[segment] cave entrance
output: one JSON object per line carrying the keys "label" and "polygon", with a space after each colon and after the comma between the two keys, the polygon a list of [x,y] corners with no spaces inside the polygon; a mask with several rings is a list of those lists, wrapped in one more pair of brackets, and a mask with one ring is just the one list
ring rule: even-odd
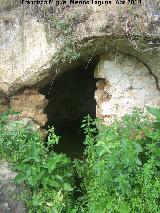
{"label": "cave entrance", "polygon": [[46,129],[49,126],[54,126],[57,135],[61,137],[58,145],[55,146],[54,150],[58,153],[64,153],[73,158],[83,158],[84,146],[83,142],[84,140],[84,136],[83,132],[80,127],[81,127],[81,123],[84,117],[89,114],[93,117],[96,117],[96,102],[94,98],[96,87],[96,81],[94,78],[94,70],[97,63],[93,64],[90,64],[86,69],[86,65],[81,65],[75,68],[64,73],[55,80],[50,84],[48,85],[41,91],[46,97],[49,101],[49,103],[45,111],[48,117],[48,121],[46,125]]}

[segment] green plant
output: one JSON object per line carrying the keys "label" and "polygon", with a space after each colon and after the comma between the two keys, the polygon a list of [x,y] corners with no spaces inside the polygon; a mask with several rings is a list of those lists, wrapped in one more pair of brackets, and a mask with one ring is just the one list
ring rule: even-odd
{"label": "green plant", "polygon": [[156,122],[151,122],[148,117],[143,115],[141,111],[135,109],[131,115],[127,115],[120,121],[116,121],[110,126],[104,126],[99,122],[97,122],[98,132],[97,136],[95,134],[97,130],[95,127],[95,122],[90,117],[86,117],[82,126],[86,134],[85,144],[87,145],[86,152],[86,164],[80,162],[76,164],[79,175],[83,180],[83,190],[85,193],[81,200],[81,204],[83,207],[84,212],[95,213],[114,212],[118,213],[141,212],[145,213],[153,212],[158,213],[160,208],[160,160],[160,125],[156,125],[160,122],[159,117],[160,113],[159,109],[150,108],[149,111],[156,116]]}
{"label": "green plant", "polygon": [[49,129],[48,140],[46,147],[39,133],[34,131],[33,130],[32,126],[24,126],[22,122],[15,121],[8,124],[9,114],[4,112],[0,119],[0,154],[1,158],[6,159],[12,163],[14,169],[18,174],[16,177],[16,182],[19,184],[24,184],[26,189],[26,190],[22,196],[23,199],[26,203],[30,213],[38,213],[65,212],[69,211],[72,207],[72,199],[73,185],[74,183],[73,178],[73,174],[71,166],[71,160],[63,154],[58,154],[49,151],[52,146],[58,143],[59,137],[56,136],[54,132],[54,128]]}
{"label": "green plant", "polygon": [[[95,120],[87,116],[82,123],[82,127],[86,136],[84,143],[86,145],[85,154],[86,158],[85,161],[79,160],[75,160],[73,165],[70,159],[63,154],[58,154],[51,150],[59,142],[59,137],[55,135],[54,128],[50,128],[48,132],[48,138],[46,147],[39,133],[34,131],[32,126],[24,126],[22,122],[18,121],[10,121],[10,113],[4,113],[0,118],[0,154],[1,158],[6,159],[12,163],[14,169],[18,174],[16,177],[16,183],[24,184],[26,189],[23,194],[22,198],[26,203],[30,213],[51,213],[55,212],[82,213],[106,213],[110,212],[117,213],[128,213],[132,212],[139,213],[159,213],[160,205],[160,109],[154,108],[147,108],[150,113],[154,116],[154,120],[149,117],[139,110],[135,109],[131,115],[127,115],[123,118],[109,126],[104,126],[99,120]],[[79,197],[75,200],[74,195],[76,172],[81,183],[77,190],[81,190]]]}

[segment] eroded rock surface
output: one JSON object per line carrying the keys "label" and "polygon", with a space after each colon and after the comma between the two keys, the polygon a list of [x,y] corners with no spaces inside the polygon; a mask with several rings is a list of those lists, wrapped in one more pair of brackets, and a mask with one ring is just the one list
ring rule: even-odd
{"label": "eroded rock surface", "polygon": [[16,175],[10,168],[7,162],[3,161],[0,161],[0,212],[3,213],[26,213],[27,211],[24,205],[18,198],[20,195],[22,191],[22,188],[14,183],[14,179]]}
{"label": "eroded rock surface", "polygon": [[41,134],[42,132],[42,136],[45,137],[47,132],[43,127],[44,127],[48,119],[46,113],[45,115],[44,110],[48,104],[48,101],[45,96],[40,93],[37,89],[34,88],[30,89],[26,89],[23,91],[9,98],[5,96],[0,98],[0,115],[6,111],[10,109],[11,109],[15,112],[18,112],[18,114],[9,115],[7,123],[9,124],[10,123],[17,122],[21,121],[24,126],[24,127],[30,125],[32,126],[35,131],[40,131]]}
{"label": "eroded rock surface", "polygon": [[114,118],[123,116],[127,113],[131,113],[134,107],[137,107],[143,109],[148,106],[160,107],[160,90],[159,83],[160,79],[159,76],[154,75],[151,70],[140,61],[130,56],[120,53],[115,54],[109,54],[102,56],[98,65],[95,71],[95,78],[98,78],[97,86],[97,90],[95,96],[97,103],[97,116],[104,120],[106,124],[111,122]]}
{"label": "eroded rock surface", "polygon": [[40,94],[36,89],[27,89],[23,91],[23,93],[12,96],[10,100],[10,106],[15,112],[19,112],[21,113],[19,117],[19,119],[29,118],[36,122],[39,126],[43,127],[47,121],[47,117],[43,112],[43,111],[48,104],[48,100],[46,99],[44,95]]}
{"label": "eroded rock surface", "polygon": [[[40,126],[44,126],[47,120],[43,112],[46,105],[45,97],[39,94],[35,95],[25,92],[23,88],[42,88],[64,72],[75,67],[79,64],[86,63],[87,66],[96,58],[102,55],[100,64],[106,64],[101,68],[101,78],[106,79],[105,89],[99,89],[96,92],[96,97],[102,97],[97,99],[97,105],[101,102],[100,107],[96,112],[105,117],[112,115],[111,117],[117,116],[121,116],[135,106],[142,108],[150,104],[159,106],[160,70],[160,24],[159,1],[145,1],[140,5],[137,4],[133,5],[125,4],[120,6],[113,1],[111,5],[105,5],[97,6],[96,4],[78,5],[69,4],[70,0],[64,6],[46,5],[34,5],[20,4],[19,0],[13,1],[4,0],[0,12],[0,108],[1,113],[10,106],[17,111],[21,111],[21,118],[31,119],[36,121]],[[104,54],[108,59],[112,54],[115,61],[106,62],[102,58]],[[121,54],[125,56],[119,58]],[[9,104],[6,102],[9,98]]]}
{"label": "eroded rock surface", "polygon": [[[15,93],[19,89],[28,86],[38,85],[38,87],[42,87],[49,82],[55,79],[58,75],[74,65],[73,60],[77,63],[81,61],[88,60],[93,56],[104,54],[109,51],[114,52],[118,50],[137,57],[143,62],[149,66],[153,73],[160,76],[159,65],[159,55],[160,57],[159,48],[160,38],[159,5],[158,1],[146,1],[139,5],[118,5],[114,3],[107,6],[96,6],[95,4],[83,5],[73,5],[67,4],[63,6],[47,5],[38,6],[28,5],[20,5],[19,0],[13,1],[9,1],[3,0],[3,4],[1,4],[0,23],[0,90],[4,93],[8,95]],[[74,47],[74,51],[69,47]]]}

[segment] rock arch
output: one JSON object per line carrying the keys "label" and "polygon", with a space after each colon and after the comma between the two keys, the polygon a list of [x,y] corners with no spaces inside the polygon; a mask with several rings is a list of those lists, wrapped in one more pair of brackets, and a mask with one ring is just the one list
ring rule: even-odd
{"label": "rock arch", "polygon": [[[159,35],[160,30],[159,25],[159,15],[158,11],[159,5],[154,1],[134,7],[131,14],[127,7],[121,7],[117,5],[109,5],[106,7],[93,5],[83,6],[68,6],[56,10],[53,7],[39,8],[39,10],[35,7],[30,8],[20,5],[19,1],[15,1],[15,4],[11,1],[4,0],[3,8],[0,12],[2,16],[0,23],[1,36],[0,45],[0,112],[6,110],[9,105],[13,107],[18,99],[21,100],[18,105],[22,105],[24,110],[32,98],[41,100],[41,105],[34,103],[34,108],[28,113],[35,119],[37,114],[45,120],[47,120],[43,112],[47,102],[44,96],[38,91],[46,86],[49,82],[53,81],[64,72],[74,68],[83,62],[91,64],[94,59],[100,57],[103,61],[103,55],[108,55],[113,52],[113,57],[119,52],[128,56],[122,58],[129,58],[127,64],[133,59],[134,63],[138,63],[142,65],[141,70],[150,73],[149,87],[156,84],[156,99],[158,100],[159,93],[157,91],[160,87],[159,78],[160,80],[160,66]],[[62,25],[68,27],[65,32],[56,27]],[[71,41],[67,32],[72,30],[73,44]],[[114,86],[113,79],[115,73],[109,73],[111,82]],[[75,55],[68,46],[72,46],[77,51]],[[106,75],[97,78],[103,78],[107,79]],[[152,99],[152,104],[160,104],[155,101],[155,103]],[[120,55],[117,55],[116,60],[119,60]],[[54,15],[56,24],[52,19]],[[43,123],[36,118],[38,123]],[[67,44],[63,41],[67,39]],[[136,57],[139,62],[135,62]],[[112,97],[116,94],[112,92]],[[145,99],[147,105],[149,101]],[[113,97],[110,101],[112,104]],[[25,90],[26,86],[29,89]],[[115,113],[119,115],[118,111]],[[138,102],[135,103],[139,106]],[[142,68],[144,66],[148,68]]]}

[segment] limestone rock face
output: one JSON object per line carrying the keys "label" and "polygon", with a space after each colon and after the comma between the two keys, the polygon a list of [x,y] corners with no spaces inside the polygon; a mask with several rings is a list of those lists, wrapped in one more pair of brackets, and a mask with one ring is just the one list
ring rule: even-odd
{"label": "limestone rock face", "polygon": [[16,112],[20,112],[19,113],[18,115],[11,115],[9,119],[9,123],[20,121],[23,123],[24,127],[28,125],[32,125],[33,129],[33,130],[38,131],[41,133],[42,137],[46,138],[45,137],[47,133],[48,132],[44,129],[42,129],[45,125],[48,119],[47,120],[47,116],[44,112],[45,107],[48,105],[48,101],[45,97],[45,96],[41,94],[36,90],[38,89],[27,89],[22,92],[22,93],[15,95],[10,98],[10,108]]}
{"label": "limestone rock face", "polygon": [[24,205],[21,201],[18,200],[18,196],[20,196],[21,190],[22,189],[13,182],[13,181],[16,175],[9,167],[8,163],[3,161],[1,161],[0,164],[0,212],[3,213],[26,213],[27,211]]}
{"label": "limestone rock face", "polygon": [[129,55],[119,53],[117,54],[108,54],[100,57],[100,61],[95,71],[95,78],[99,79],[97,83],[97,90],[95,94],[95,97],[97,101],[97,116],[104,119],[105,123],[110,122],[115,118],[125,116],[123,115],[127,113],[131,113],[134,107],[142,108],[142,109],[148,106],[152,106],[159,107],[160,105],[160,89],[159,87],[160,77],[153,74],[149,67],[146,66],[141,62],[134,58]]}
{"label": "limestone rock face", "polygon": [[[53,55],[55,51],[55,44],[48,45],[45,35],[44,27],[42,23],[38,23],[34,18],[24,18],[22,21],[21,18],[23,18],[18,16],[17,11],[14,11],[9,17],[6,15],[2,15],[0,22],[1,39],[0,46],[0,87],[6,94],[11,86],[15,85],[13,90],[20,88],[27,83],[28,86],[32,84],[32,79],[36,84],[36,76],[33,74],[43,67],[49,59],[50,60]],[[33,79],[28,76],[32,75]]]}
{"label": "limestone rock face", "polygon": [[[38,87],[42,87],[50,81],[54,80],[56,76],[65,71],[74,65],[73,60],[77,63],[81,61],[87,60],[93,55],[100,55],[109,51],[114,52],[118,51],[131,54],[149,66],[153,73],[160,76],[159,65],[159,41],[160,37],[159,8],[159,1],[148,1],[139,5],[120,5],[113,3],[110,5],[105,5],[97,6],[96,4],[80,5],[70,5],[68,2],[65,6],[45,5],[38,6],[24,4],[22,5],[19,0],[12,1],[2,0],[0,11],[0,91],[5,94],[10,95],[14,93],[18,90],[27,86],[37,85]],[[74,46],[75,50],[71,52],[70,46]]]}
{"label": "limestone rock face", "polygon": [[[97,89],[95,96],[97,103],[97,116],[104,117],[107,121],[108,117],[123,116],[124,113],[129,112],[135,106],[144,108],[145,106],[152,105],[159,106],[160,76],[160,24],[159,1],[155,0],[144,1],[141,5],[139,4],[132,5],[128,4],[122,5],[113,2],[109,5],[103,5],[99,6],[91,3],[86,5],[70,4],[68,0],[65,5],[35,5],[21,4],[19,0],[12,1],[3,0],[0,9],[0,109],[0,113],[11,107],[16,111],[21,112],[21,119],[31,119],[37,123],[41,127],[45,125],[47,118],[43,111],[47,104],[45,97],[37,92],[37,94],[32,94],[31,88],[42,88],[64,72],[74,68],[80,64],[89,64],[96,58],[101,58],[98,67],[99,71],[95,71],[95,78],[98,78]],[[29,92],[24,88],[29,88]]]}
{"label": "limestone rock face", "polygon": [[47,121],[47,117],[43,112],[44,108],[47,106],[48,102],[44,95],[40,94],[36,89],[27,89],[23,91],[23,93],[12,96],[10,100],[10,106],[14,111],[19,112],[21,113],[19,119],[28,118],[32,119],[34,121],[40,126],[44,126]]}

